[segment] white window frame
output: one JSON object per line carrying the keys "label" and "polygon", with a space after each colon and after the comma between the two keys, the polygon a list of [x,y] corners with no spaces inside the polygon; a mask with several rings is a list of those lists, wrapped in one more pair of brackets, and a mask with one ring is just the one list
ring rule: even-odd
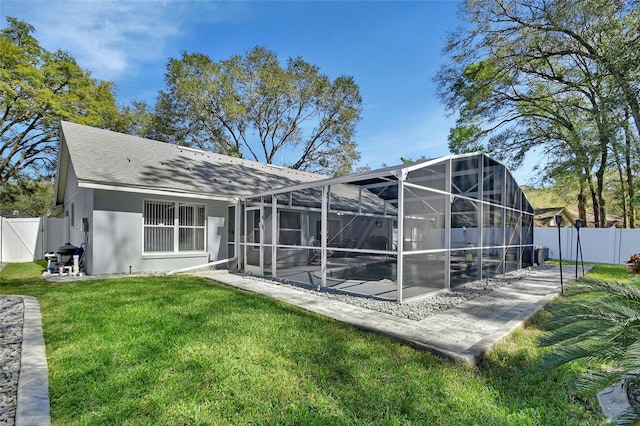
{"label": "white window frame", "polygon": [[[207,220],[206,205],[196,203],[149,199],[143,201],[142,240],[142,253],[151,255],[160,254],[169,254],[202,253],[207,251]],[[173,246],[172,250],[164,251],[157,250],[149,251],[145,250],[146,244],[146,229],[172,229],[173,242]],[[167,223],[147,224],[145,216],[148,205],[159,205],[172,206],[173,210],[173,218],[172,223]],[[202,248],[198,248],[194,250],[180,250],[180,231],[185,229],[202,230],[203,235]],[[203,225],[185,224],[180,225],[180,211],[185,208],[196,209],[202,208],[204,213]],[[192,217],[197,217],[197,211],[192,213]]]}

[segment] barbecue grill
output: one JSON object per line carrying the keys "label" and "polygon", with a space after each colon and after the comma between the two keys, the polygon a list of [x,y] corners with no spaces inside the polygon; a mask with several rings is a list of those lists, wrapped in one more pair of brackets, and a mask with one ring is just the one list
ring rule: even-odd
{"label": "barbecue grill", "polygon": [[73,246],[68,242],[64,245],[59,247],[57,251],[57,253],[61,255],[62,256],[70,256],[74,255],[79,248],[80,247]]}

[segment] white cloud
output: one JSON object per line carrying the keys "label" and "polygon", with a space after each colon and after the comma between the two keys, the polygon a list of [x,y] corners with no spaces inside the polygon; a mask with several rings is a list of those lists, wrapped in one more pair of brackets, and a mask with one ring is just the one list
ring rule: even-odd
{"label": "white cloud", "polygon": [[36,28],[36,37],[47,50],[61,49],[69,52],[77,60],[81,67],[90,70],[95,78],[107,80],[114,80],[133,72],[144,63],[166,60],[168,50],[176,39],[189,28],[188,21],[220,20],[223,15],[212,10],[217,6],[214,2],[153,1],[131,0],[124,1],[34,0],[3,0],[0,12],[3,27],[6,16],[11,16],[27,22]]}

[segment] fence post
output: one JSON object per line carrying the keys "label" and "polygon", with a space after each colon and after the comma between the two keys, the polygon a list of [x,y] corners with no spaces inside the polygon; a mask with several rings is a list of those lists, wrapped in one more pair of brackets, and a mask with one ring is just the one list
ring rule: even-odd
{"label": "fence post", "polygon": [[561,236],[562,215],[556,215],[555,219],[556,219],[557,228],[558,232],[558,243],[559,259],[560,267],[561,293],[564,294],[563,283],[562,259],[561,238]]}

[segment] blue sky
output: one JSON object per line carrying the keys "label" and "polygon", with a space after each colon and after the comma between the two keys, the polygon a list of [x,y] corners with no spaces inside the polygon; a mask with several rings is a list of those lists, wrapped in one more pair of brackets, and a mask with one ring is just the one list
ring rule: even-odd
{"label": "blue sky", "polygon": [[[263,46],[275,52],[281,61],[298,56],[315,65],[332,79],[342,75],[353,76],[360,89],[363,100],[362,118],[355,137],[362,159],[360,165],[375,167],[400,163],[400,157],[417,159],[423,155],[430,158],[448,154],[447,135],[456,118],[449,117],[438,99],[432,78],[445,58],[441,52],[447,35],[461,24],[457,18],[459,2],[451,0],[431,1],[252,1],[248,2],[234,1],[177,0],[173,1],[137,0],[117,1],[0,0],[0,16],[4,27],[8,15],[35,25],[37,38],[47,50],[63,49],[67,51],[96,78],[116,82],[118,102],[126,104],[133,100],[143,100],[153,104],[158,91],[164,88],[164,76],[167,60],[184,52],[203,52],[215,61],[246,52],[255,46]],[[526,170],[519,170],[515,177],[522,183]]]}

